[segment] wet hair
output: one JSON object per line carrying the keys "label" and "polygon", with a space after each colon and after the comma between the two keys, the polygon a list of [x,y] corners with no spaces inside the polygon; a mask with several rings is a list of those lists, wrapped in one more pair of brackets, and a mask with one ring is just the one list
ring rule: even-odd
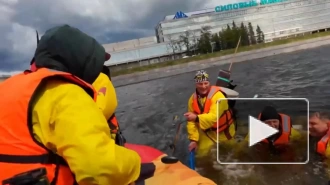
{"label": "wet hair", "polygon": [[315,112],[311,114],[310,113],[310,118],[315,117],[316,117],[322,120],[330,120],[330,112]]}

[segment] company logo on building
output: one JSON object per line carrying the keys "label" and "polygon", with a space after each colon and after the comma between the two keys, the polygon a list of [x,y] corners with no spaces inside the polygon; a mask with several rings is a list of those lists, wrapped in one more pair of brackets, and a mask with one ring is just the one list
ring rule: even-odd
{"label": "company logo on building", "polygon": [[230,4],[217,6],[215,8],[215,12],[229,11],[232,10],[240,9],[245,8],[252,7],[260,5],[265,5],[277,3],[284,2],[288,0],[260,0],[260,3],[254,0],[251,1],[247,2],[242,2]]}
{"label": "company logo on building", "polygon": [[180,11],[176,12],[176,13],[173,19],[187,18],[188,16],[181,11]]}

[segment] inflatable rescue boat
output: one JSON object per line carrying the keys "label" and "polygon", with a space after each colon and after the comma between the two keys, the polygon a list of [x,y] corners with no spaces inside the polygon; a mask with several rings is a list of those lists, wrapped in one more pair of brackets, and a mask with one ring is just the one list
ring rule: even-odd
{"label": "inflatable rescue boat", "polygon": [[[140,155],[142,164],[140,178],[137,180],[136,185],[216,185],[216,183],[211,180],[200,175],[195,170],[191,169],[183,164],[177,159],[174,157],[169,156],[158,150],[154,148],[144,145],[139,145],[135,144],[125,143],[125,147],[135,151]],[[227,98],[239,98],[239,93],[233,90],[236,86],[231,83],[230,78],[230,71],[220,70],[218,76],[216,83],[226,95]],[[234,107],[236,100],[229,100],[230,107]]]}
{"label": "inflatable rescue boat", "polygon": [[196,171],[189,168],[176,159],[167,155],[156,149],[145,145],[139,145],[135,144],[125,143],[125,147],[135,151],[140,155],[142,164],[140,178],[137,180],[136,185],[217,185],[213,181],[202,176],[197,173]]}

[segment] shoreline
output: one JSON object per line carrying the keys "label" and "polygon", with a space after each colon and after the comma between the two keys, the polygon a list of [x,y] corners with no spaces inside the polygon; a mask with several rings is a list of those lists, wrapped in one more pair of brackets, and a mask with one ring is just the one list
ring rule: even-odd
{"label": "shoreline", "polygon": [[159,79],[191,72],[201,69],[212,67],[219,66],[233,62],[234,63],[247,61],[276,55],[284,53],[289,53],[302,50],[314,48],[326,45],[330,45],[330,36],[321,36],[319,37],[313,38],[280,45],[272,46],[248,51],[238,52],[236,55],[232,54],[206,59],[188,62],[180,64],[166,66],[138,72],[116,76],[113,77],[113,83],[115,87],[119,87],[134,84],[143,82],[153,80]]}

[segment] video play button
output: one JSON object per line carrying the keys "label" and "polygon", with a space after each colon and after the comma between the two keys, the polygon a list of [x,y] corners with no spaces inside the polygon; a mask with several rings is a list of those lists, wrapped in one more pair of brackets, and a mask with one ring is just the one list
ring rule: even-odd
{"label": "video play button", "polygon": [[249,116],[249,145],[250,147],[276,133],[279,132],[278,130],[274,128],[269,126],[261,121],[251,116]]}

